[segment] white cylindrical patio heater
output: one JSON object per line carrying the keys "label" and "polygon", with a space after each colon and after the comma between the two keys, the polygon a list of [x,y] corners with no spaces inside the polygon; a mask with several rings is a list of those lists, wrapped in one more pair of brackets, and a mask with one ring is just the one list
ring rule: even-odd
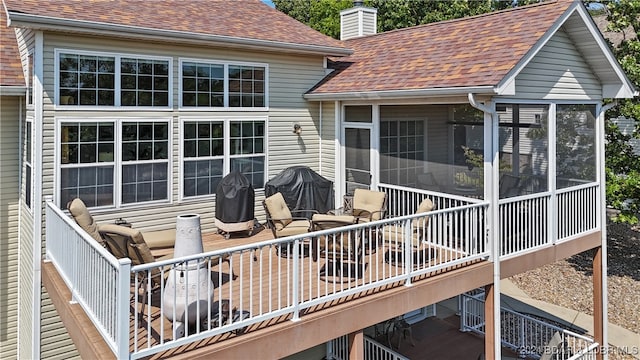
{"label": "white cylindrical patio heater", "polygon": [[[173,330],[174,339],[185,335],[185,326],[192,325],[207,317],[208,303],[213,301],[213,284],[205,261],[194,260],[176,265],[169,272],[164,291],[163,300],[163,313],[166,318],[174,323]],[[174,258],[203,253],[203,246],[200,225],[200,216],[196,214],[178,215],[176,223],[176,239],[174,247]]]}

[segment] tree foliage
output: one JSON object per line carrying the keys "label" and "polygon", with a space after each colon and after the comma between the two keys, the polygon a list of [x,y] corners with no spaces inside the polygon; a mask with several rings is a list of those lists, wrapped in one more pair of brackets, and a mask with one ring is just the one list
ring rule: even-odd
{"label": "tree foliage", "polygon": [[[363,5],[377,9],[378,24],[376,29],[381,32],[423,24],[481,14],[507,8],[513,5],[513,1],[481,0],[456,0],[444,1],[422,0],[365,0]],[[353,0],[273,0],[275,8],[321,32],[337,39],[340,34],[340,21],[339,14],[341,10],[353,7]],[[536,0],[519,0],[519,4],[534,2]]]}
{"label": "tree foliage", "polygon": [[[606,126],[606,136],[607,140],[606,155],[607,205],[621,211],[615,220],[634,224],[638,222],[638,215],[640,211],[640,159],[634,152],[628,141],[633,137],[639,137],[637,124],[633,135],[623,135],[614,123],[608,122]],[[638,89],[640,82],[640,41],[637,36],[640,29],[640,0],[615,0],[606,3],[608,30],[623,33],[623,40],[615,46],[611,43],[614,54],[629,78]],[[635,119],[637,123],[640,118],[640,102],[638,98],[617,101],[618,105],[607,112],[607,119],[620,117]]]}
{"label": "tree foliage", "polygon": [[[504,9],[512,6],[538,2],[539,0],[458,0],[443,1],[421,0],[365,0],[363,5],[377,9],[378,25],[378,33],[411,26],[475,15]],[[628,142],[630,137],[621,134],[615,125],[608,122],[606,126],[606,155],[607,205],[622,211],[616,220],[637,224],[640,211],[640,158],[636,156]],[[585,0],[585,4],[600,4],[606,6],[590,7],[606,13],[610,31],[623,32],[625,36],[619,44],[610,44],[613,52],[631,81],[640,89],[640,41],[637,35],[640,28],[640,0],[611,0],[607,1]],[[329,36],[339,39],[340,31],[340,11],[354,6],[352,0],[272,0],[277,9]],[[610,119],[620,116],[640,120],[640,99],[618,100],[618,105],[607,112],[606,118]],[[640,132],[637,128],[634,137],[640,137]]]}

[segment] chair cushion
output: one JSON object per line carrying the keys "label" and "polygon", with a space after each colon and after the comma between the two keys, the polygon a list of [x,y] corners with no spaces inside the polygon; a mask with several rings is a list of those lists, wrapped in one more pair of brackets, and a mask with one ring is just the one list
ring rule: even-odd
{"label": "chair cushion", "polygon": [[309,232],[310,228],[310,221],[306,220],[296,220],[290,222],[286,227],[276,230],[277,237],[281,237],[297,235],[303,234]]}
{"label": "chair cushion", "polygon": [[[112,241],[118,242],[114,248],[113,244],[109,246],[116,257],[122,257],[122,255],[131,259],[133,265],[148,263],[155,261],[155,259],[146,243],[142,233],[138,230],[123,226],[114,224],[104,224],[99,227],[100,231],[104,236]],[[127,254],[119,254],[124,248]]]}
{"label": "chair cushion", "polygon": [[142,233],[143,238],[147,245],[151,249],[157,249],[174,247],[176,238],[176,229],[170,229],[168,230],[163,230],[143,232]]}
{"label": "chair cushion", "polygon": [[360,210],[364,210],[371,213],[371,220],[378,220],[382,218],[382,214],[381,211],[383,210],[386,197],[386,193],[377,191],[373,191],[359,188],[354,191],[353,203],[354,215],[359,215],[355,213],[356,209]]}
{"label": "chair cushion", "polygon": [[98,230],[98,226],[89,212],[86,206],[83,201],[79,198],[75,198],[67,206],[69,211],[77,224],[91,236],[103,246],[105,246],[104,240],[102,238]]}
{"label": "chair cushion", "polygon": [[329,229],[337,227],[350,225],[355,223],[355,217],[350,215],[341,215],[319,214],[313,214],[312,219],[313,225],[315,230]]}
{"label": "chair cushion", "polygon": [[[425,213],[433,210],[434,206],[433,202],[429,199],[424,199],[420,204],[415,214]],[[427,217],[418,218],[413,220],[414,231],[420,231],[425,230],[428,224],[429,218]]]}
{"label": "chair cushion", "polygon": [[292,222],[292,215],[281,193],[278,192],[264,200],[265,205],[277,231],[282,229]]}

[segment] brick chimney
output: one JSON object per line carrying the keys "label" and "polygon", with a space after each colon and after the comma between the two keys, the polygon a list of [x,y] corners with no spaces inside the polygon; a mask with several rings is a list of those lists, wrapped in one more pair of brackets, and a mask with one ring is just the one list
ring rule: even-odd
{"label": "brick chimney", "polygon": [[377,9],[363,6],[363,1],[354,1],[354,7],[341,11],[340,14],[341,26],[340,39],[345,40],[357,37],[374,34],[377,32],[376,28],[377,22]]}

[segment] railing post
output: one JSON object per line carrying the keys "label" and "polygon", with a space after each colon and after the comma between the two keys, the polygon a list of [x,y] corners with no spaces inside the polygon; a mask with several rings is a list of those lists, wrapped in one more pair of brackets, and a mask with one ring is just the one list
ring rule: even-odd
{"label": "railing post", "polygon": [[[129,295],[130,289],[131,267],[131,260],[128,258],[124,258],[119,260],[120,265],[118,271],[116,289],[116,348],[117,354],[115,354],[118,359],[130,359],[129,342],[129,305],[130,300]],[[137,296],[137,288],[134,290]],[[133,310],[137,312],[137,308]],[[134,344],[134,348],[138,345]]]}
{"label": "railing post", "polygon": [[300,286],[299,282],[300,264],[300,255],[299,251],[300,239],[295,239],[293,245],[293,272],[292,277],[293,281],[292,292],[293,290],[292,299],[294,308],[293,311],[292,321],[299,321],[299,313],[300,309],[299,296],[299,292]]}
{"label": "railing post", "polygon": [[412,219],[407,219],[404,224],[403,233],[403,256],[404,270],[406,277],[405,286],[412,286],[411,277],[411,272],[414,266],[413,261],[412,251],[413,247],[413,233],[411,228],[412,224]]}

